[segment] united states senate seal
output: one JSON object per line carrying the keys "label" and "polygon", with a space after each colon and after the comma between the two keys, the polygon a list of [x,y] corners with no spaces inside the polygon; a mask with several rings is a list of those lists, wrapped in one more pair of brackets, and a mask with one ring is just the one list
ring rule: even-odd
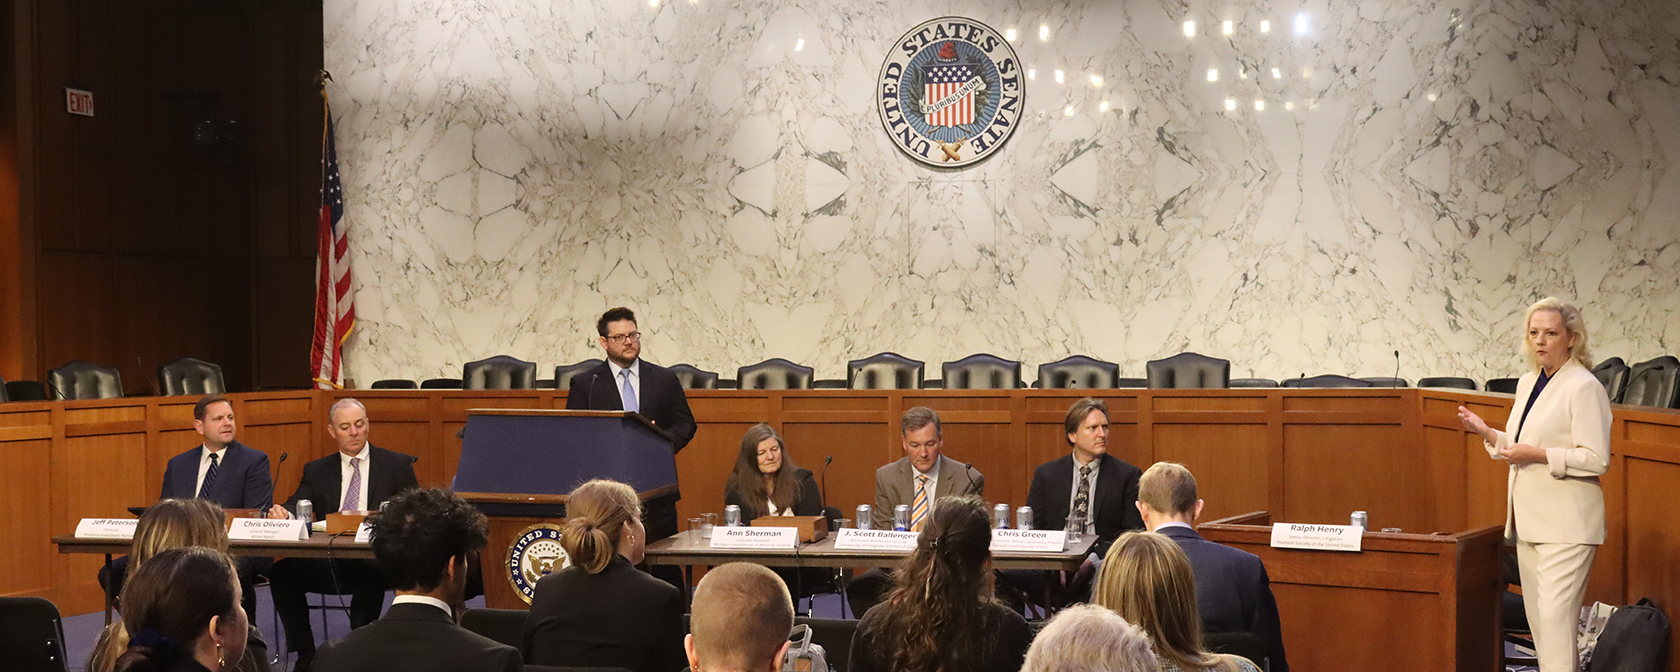
{"label": "united states senate seal", "polygon": [[941,17],[916,26],[894,43],[886,58],[877,81],[877,109],[886,132],[900,149],[921,163],[943,167],[962,167],[981,161],[996,152],[1016,130],[1023,112],[1024,84],[1019,60],[1008,41],[986,24],[964,17]]}
{"label": "united states senate seal", "polygon": [[528,604],[532,601],[537,582],[545,575],[565,568],[569,563],[569,559],[559,542],[561,535],[561,527],[553,523],[539,523],[530,526],[521,531],[509,545],[505,566],[509,580],[517,594]]}

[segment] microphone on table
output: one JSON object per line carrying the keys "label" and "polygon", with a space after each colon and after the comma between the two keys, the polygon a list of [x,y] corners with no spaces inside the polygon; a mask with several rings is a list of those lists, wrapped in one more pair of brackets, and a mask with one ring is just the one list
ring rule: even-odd
{"label": "microphone on table", "polygon": [[965,470],[964,473],[966,479],[967,477],[970,486],[977,485],[973,475],[975,471],[971,463],[964,463]]}
{"label": "microphone on table", "polygon": [[[151,377],[147,377],[147,379],[150,384],[154,396],[162,396],[161,392],[158,386],[156,378]],[[142,360],[142,357],[138,356],[136,358],[137,368],[138,366],[143,377],[144,376],[146,369]]]}
{"label": "microphone on table", "polygon": [[821,472],[822,499],[824,507],[829,506],[826,493],[826,470],[833,460],[833,455],[828,455],[825,459],[824,467]]}
{"label": "microphone on table", "polygon": [[1391,384],[1394,387],[1398,388],[1400,384],[1399,374],[1400,370],[1400,352],[1395,349],[1394,354],[1396,361],[1396,368],[1394,378]]}

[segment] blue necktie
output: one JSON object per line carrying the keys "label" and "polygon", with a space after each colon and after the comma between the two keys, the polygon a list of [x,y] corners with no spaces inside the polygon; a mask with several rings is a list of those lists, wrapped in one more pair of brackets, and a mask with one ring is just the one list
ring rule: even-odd
{"label": "blue necktie", "polygon": [[210,490],[213,484],[218,471],[219,463],[219,453],[213,453],[210,457],[211,462],[206,472],[198,497],[208,499]]}
{"label": "blue necktie", "polygon": [[636,396],[635,392],[630,383],[630,370],[625,370],[621,372],[623,380],[621,388],[621,394],[623,410],[629,412],[639,412],[639,402]]}

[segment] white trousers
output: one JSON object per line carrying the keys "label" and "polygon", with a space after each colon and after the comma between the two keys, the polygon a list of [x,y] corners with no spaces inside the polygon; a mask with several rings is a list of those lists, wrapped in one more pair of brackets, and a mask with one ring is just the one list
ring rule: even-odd
{"label": "white trousers", "polygon": [[1588,544],[1530,543],[1519,540],[1516,545],[1525,611],[1534,641],[1540,672],[1577,672],[1576,638],[1579,615],[1597,546]]}

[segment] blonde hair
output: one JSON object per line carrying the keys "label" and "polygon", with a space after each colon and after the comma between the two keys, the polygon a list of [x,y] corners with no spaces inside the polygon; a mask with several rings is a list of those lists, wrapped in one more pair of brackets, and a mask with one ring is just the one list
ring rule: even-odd
{"label": "blonde hair", "polygon": [[1113,611],[1092,604],[1079,604],[1061,610],[1034,639],[1026,655],[1021,672],[1154,672],[1160,668],[1148,640],[1142,633]]}
{"label": "blonde hair", "polygon": [[1578,308],[1555,297],[1547,297],[1532,304],[1527,310],[1519,333],[1520,351],[1524,354],[1531,371],[1539,372],[1541,368],[1528,337],[1529,326],[1533,315],[1540,311],[1550,311],[1558,314],[1562,320],[1564,328],[1570,338],[1570,357],[1589,370],[1594,366],[1590,354],[1588,333],[1582,313]]}
{"label": "blonde hair", "polygon": [[695,670],[731,670],[743,672],[764,672],[770,669],[794,624],[794,613],[790,594],[784,582],[771,570],[756,564],[737,562],[722,565],[708,571],[695,589],[692,600],[691,618],[694,650],[699,662]]}
{"label": "blonde hair", "polygon": [[568,517],[562,527],[561,545],[569,557],[572,564],[591,574],[599,573],[608,565],[629,522],[641,516],[640,503],[635,492],[629,485],[611,480],[597,479],[584,483],[569,494],[566,504]]}
{"label": "blonde hair", "polygon": [[[217,502],[203,499],[172,499],[162,500],[148,508],[139,520],[131,546],[126,575],[135,576],[142,565],[156,555],[172,549],[188,547],[201,547],[226,552],[229,546],[225,525],[225,512]],[[118,658],[128,649],[129,635],[121,619],[106,626],[102,631],[93,649],[87,668],[91,672],[111,672]],[[124,577],[111,576],[110,581],[118,581]]]}
{"label": "blonde hair", "polygon": [[1232,657],[1208,652],[1203,648],[1193,573],[1186,555],[1172,539],[1154,532],[1127,532],[1110,547],[1093,588],[1093,602],[1114,611],[1143,632],[1152,643],[1154,652],[1163,664],[1170,662],[1182,669],[1235,671],[1239,669]]}
{"label": "blonde hair", "polygon": [[1158,462],[1146,470],[1139,479],[1138,499],[1155,511],[1164,514],[1173,515],[1192,512],[1198,497],[1196,481],[1190,471],[1180,463]]}

